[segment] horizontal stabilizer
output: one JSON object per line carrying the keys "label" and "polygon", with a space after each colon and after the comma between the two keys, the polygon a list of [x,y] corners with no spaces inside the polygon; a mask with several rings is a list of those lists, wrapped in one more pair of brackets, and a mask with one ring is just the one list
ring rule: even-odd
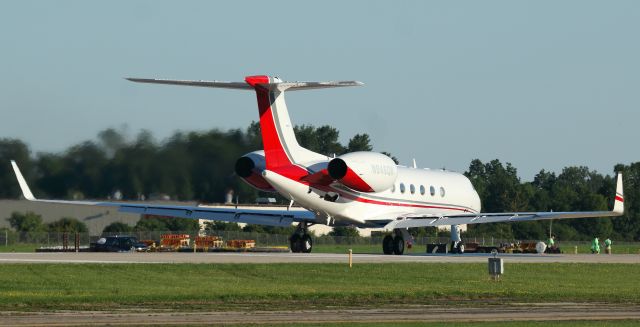
{"label": "horizontal stabilizer", "polygon": [[[245,82],[210,81],[196,80],[181,80],[159,79],[133,78],[125,78],[133,82],[143,83],[160,84],[218,88],[236,89],[245,90],[252,90],[256,87],[272,90],[272,89],[281,91],[290,90],[302,90],[326,88],[354,86],[360,86],[365,85],[361,82],[357,81],[337,81],[315,82],[284,82],[275,77],[261,76],[251,76],[246,78]],[[261,81],[254,84],[253,81]]]}
{"label": "horizontal stabilizer", "polygon": [[330,81],[328,82],[292,82],[272,83],[267,86],[270,88],[276,88],[281,91],[286,90],[300,90],[317,89],[326,88],[341,87],[356,86],[360,86],[365,85],[361,82],[357,81]]}
{"label": "horizontal stabilizer", "polygon": [[238,89],[253,90],[254,88],[244,82],[236,82],[214,81],[207,81],[185,80],[154,79],[134,78],[125,78],[130,81],[140,83],[163,84],[174,85],[193,86],[202,87],[219,88]]}

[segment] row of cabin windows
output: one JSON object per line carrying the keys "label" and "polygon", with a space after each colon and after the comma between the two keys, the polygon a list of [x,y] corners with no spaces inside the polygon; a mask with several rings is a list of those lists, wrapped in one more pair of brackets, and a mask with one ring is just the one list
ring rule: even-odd
{"label": "row of cabin windows", "polygon": [[[399,185],[400,193],[404,194],[406,192],[406,188],[404,183],[400,183]],[[436,188],[434,186],[430,186],[429,191],[429,192],[431,196],[435,196],[436,192]],[[416,190],[414,184],[410,184],[409,187],[409,191],[411,194],[415,194]],[[420,185],[419,190],[421,195],[425,195],[426,191],[426,189],[424,185]],[[440,190],[440,196],[443,197],[445,196],[445,191],[444,187],[440,187],[439,192]],[[391,187],[391,192],[395,192],[395,184]]]}

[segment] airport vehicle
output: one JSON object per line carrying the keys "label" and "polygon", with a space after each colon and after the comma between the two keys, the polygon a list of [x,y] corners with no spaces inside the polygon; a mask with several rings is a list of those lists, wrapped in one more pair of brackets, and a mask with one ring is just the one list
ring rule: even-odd
{"label": "airport vehicle", "polygon": [[[316,82],[284,82],[277,77],[263,76],[247,76],[244,82],[199,81],[128,78],[132,82],[231,89],[252,91],[256,93],[264,149],[246,154],[237,160],[234,170],[242,179],[259,190],[277,192],[292,202],[287,210],[225,209],[204,207],[92,201],[40,200],[33,196],[16,163],[12,164],[24,196],[27,200],[53,203],[116,207],[121,212],[136,214],[147,214],[196,219],[204,219],[278,226],[287,226],[297,222],[297,231],[289,238],[292,252],[312,252],[313,242],[307,231],[308,226],[315,224],[369,228],[383,228],[392,232],[383,239],[383,253],[402,255],[411,237],[407,228],[446,225],[451,225],[453,244],[461,244],[458,225],[499,222],[515,222],[536,220],[620,216],[624,212],[622,176],[618,175],[613,211],[577,212],[526,212],[482,213],[480,200],[470,181],[463,174],[447,171],[398,166],[386,155],[374,152],[352,152],[337,157],[311,151],[300,146],[296,139],[284,97],[285,92],[292,91],[364,85],[356,81]],[[294,202],[307,210],[292,209]]]}

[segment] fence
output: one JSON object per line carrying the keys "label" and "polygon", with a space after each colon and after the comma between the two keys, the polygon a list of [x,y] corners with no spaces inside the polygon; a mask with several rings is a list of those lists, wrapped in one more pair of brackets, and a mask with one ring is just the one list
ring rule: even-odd
{"label": "fence", "polygon": [[[99,235],[92,235],[85,233],[31,232],[15,232],[3,229],[0,233],[0,251],[18,247],[22,250],[33,250],[37,248],[46,248],[63,247],[66,243],[69,248],[74,248],[77,237],[80,248],[90,247],[90,243],[95,242],[102,236],[135,236],[139,241],[152,240],[158,244],[162,234],[188,234],[192,240],[197,236],[218,236],[225,240],[255,240],[258,247],[288,246],[290,235],[257,233],[237,231],[188,231],[182,232],[160,231],[143,231],[124,233],[114,233]],[[381,249],[383,237],[379,236],[367,237],[344,237],[323,235],[312,238],[315,246],[334,246],[338,248],[352,246],[365,251]],[[517,240],[488,237],[470,237],[464,238],[464,242],[471,242],[483,245],[498,245],[508,243],[517,243]],[[417,237],[413,241],[414,248],[419,249],[429,244],[450,242],[450,237]],[[575,246],[580,247],[583,254],[590,245],[591,241],[561,241],[556,243],[567,252],[572,252]],[[614,241],[614,248],[627,247],[631,249],[625,252],[632,253],[637,253],[640,248],[640,242],[618,242]],[[522,242],[537,242],[540,240],[518,240]]]}
{"label": "fence", "polygon": [[[100,237],[109,236],[135,236],[139,241],[150,240],[158,242],[163,234],[188,234],[192,240],[197,236],[218,236],[225,240],[255,240],[257,245],[262,247],[281,246],[288,246],[290,235],[258,233],[235,231],[142,231],[123,233],[105,233],[101,235],[91,235],[87,233],[30,232],[14,232],[7,230],[0,232],[0,246],[31,245],[35,247],[59,247],[65,245],[65,238],[69,247],[73,247],[77,235],[80,247],[88,247],[92,242],[96,242]],[[313,237],[314,245],[362,245],[381,246],[383,237],[346,237],[322,235],[323,236]],[[422,237],[414,239],[413,244],[418,245],[425,245],[429,243],[444,243],[448,242],[449,238],[434,238]]]}

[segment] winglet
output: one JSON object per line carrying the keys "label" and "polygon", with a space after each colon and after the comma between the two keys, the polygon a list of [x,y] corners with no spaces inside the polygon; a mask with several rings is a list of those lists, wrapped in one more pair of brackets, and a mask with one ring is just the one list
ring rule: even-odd
{"label": "winglet", "polygon": [[11,160],[11,163],[20,187],[22,191],[23,195],[27,200],[32,201],[36,200],[31,191],[19,168],[14,160]]}
{"label": "winglet", "polygon": [[617,177],[616,190],[613,212],[622,215],[624,212],[624,203],[623,184],[622,173],[618,173]]}

